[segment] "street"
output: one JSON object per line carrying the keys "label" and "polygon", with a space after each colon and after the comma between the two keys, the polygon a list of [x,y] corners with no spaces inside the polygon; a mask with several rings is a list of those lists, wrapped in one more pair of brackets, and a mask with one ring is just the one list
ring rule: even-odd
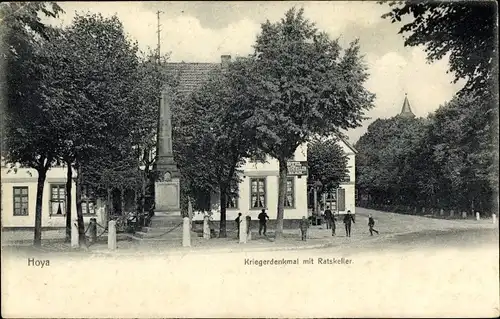
{"label": "street", "polygon": [[[499,308],[498,228],[459,228],[446,229],[453,221],[432,220],[422,217],[379,213],[377,217],[381,231],[389,225],[396,227],[396,220],[416,219],[420,221],[417,231],[378,237],[360,233],[365,226],[363,213],[361,209],[356,221],[357,232],[347,239],[340,228],[334,246],[318,249],[275,251],[253,251],[213,252],[209,250],[181,250],[118,255],[78,254],[71,257],[58,253],[31,256],[49,262],[49,266],[28,266],[28,255],[3,255],[3,271],[9,279],[2,282],[5,314],[15,314],[22,310],[23,316],[63,316],[69,312],[81,316],[99,315],[127,317],[184,316],[230,316],[238,313],[253,317],[264,316],[343,316],[347,317],[368,316],[374,317],[399,316],[496,316]],[[33,301],[29,310],[22,306],[26,298]]]}

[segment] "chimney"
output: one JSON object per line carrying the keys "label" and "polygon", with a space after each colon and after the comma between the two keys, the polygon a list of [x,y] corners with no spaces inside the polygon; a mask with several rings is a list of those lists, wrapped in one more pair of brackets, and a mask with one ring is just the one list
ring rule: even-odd
{"label": "chimney", "polygon": [[221,64],[222,70],[227,70],[228,66],[231,61],[231,56],[229,55],[221,55]]}

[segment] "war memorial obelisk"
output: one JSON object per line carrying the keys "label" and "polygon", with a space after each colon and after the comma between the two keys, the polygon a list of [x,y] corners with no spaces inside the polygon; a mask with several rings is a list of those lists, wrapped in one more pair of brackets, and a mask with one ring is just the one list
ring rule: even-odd
{"label": "war memorial obelisk", "polygon": [[159,177],[155,183],[155,216],[167,215],[174,216],[181,216],[180,201],[180,172],[174,160],[172,148],[172,114],[171,109],[173,101],[171,88],[167,86],[161,92],[158,133],[157,154],[156,170]]}

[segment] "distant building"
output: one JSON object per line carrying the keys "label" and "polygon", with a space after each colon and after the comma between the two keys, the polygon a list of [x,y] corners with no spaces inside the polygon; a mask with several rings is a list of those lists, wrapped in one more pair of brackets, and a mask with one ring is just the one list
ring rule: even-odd
{"label": "distant building", "polygon": [[[227,200],[227,219],[232,220],[236,218],[239,212],[250,215],[255,220],[262,209],[266,208],[271,219],[275,219],[277,215],[278,185],[279,164],[276,159],[268,157],[265,163],[255,162],[248,159],[241,168],[242,172],[241,180],[237,192]],[[301,168],[306,167],[307,157],[307,143],[299,146],[289,164],[297,168],[293,173],[290,169],[287,182],[284,219],[299,219],[310,214],[308,210],[308,194],[307,175],[300,172]],[[227,55],[222,55],[220,63],[168,63],[164,66],[178,83],[178,92],[186,96],[205,83],[212,71],[223,68],[230,63],[231,57]],[[335,210],[343,214],[348,210],[355,214],[355,157],[356,151],[345,139],[338,139],[349,159],[348,168],[350,173],[336,191],[333,199],[325,195],[323,202],[329,201],[331,203],[335,202]],[[211,212],[214,220],[220,220],[220,195],[215,193],[210,196]],[[205,212],[194,212],[193,220],[202,220]]]}
{"label": "distant building", "polygon": [[407,94],[405,94],[405,97],[401,111],[399,115],[399,116],[404,117],[410,118],[414,118],[415,116],[411,109],[410,104],[408,100]]}

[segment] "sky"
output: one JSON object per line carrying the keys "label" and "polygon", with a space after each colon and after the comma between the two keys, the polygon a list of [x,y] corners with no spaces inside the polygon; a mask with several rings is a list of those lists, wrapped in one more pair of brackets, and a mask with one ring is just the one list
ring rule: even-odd
{"label": "sky", "polygon": [[89,12],[100,13],[104,16],[117,15],[130,38],[138,42],[140,49],[157,48],[157,11],[161,11],[160,15],[161,33],[160,40],[162,53],[170,52],[170,62],[220,62],[220,55],[244,56],[252,52],[252,46],[260,29],[260,25],[267,20],[274,22],[283,17],[285,12],[292,7],[304,7],[305,17],[313,21],[320,30],[328,33],[331,38],[338,38],[343,48],[357,38],[370,76],[364,87],[376,95],[375,106],[365,114],[370,119],[363,122],[361,127],[347,131],[350,142],[355,143],[366,131],[369,124],[378,118],[388,118],[396,115],[400,112],[406,92],[413,112],[419,117],[425,117],[451,98],[461,87],[464,83],[452,84],[453,75],[448,73],[448,58],[429,64],[426,60],[426,55],[422,47],[404,47],[404,37],[398,33],[401,24],[394,24],[380,17],[389,10],[387,5],[381,5],[374,1],[352,1],[262,2],[258,1],[246,2],[140,2],[59,2],[65,13],[56,20],[49,21],[52,25],[68,26],[76,13],[81,14]]}

